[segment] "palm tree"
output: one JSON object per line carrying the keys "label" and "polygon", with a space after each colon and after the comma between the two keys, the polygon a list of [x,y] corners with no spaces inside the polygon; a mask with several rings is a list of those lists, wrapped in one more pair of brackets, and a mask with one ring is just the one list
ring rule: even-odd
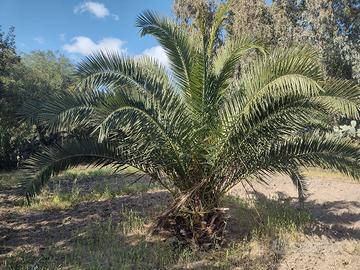
{"label": "palm tree", "polygon": [[[98,52],[86,58],[77,68],[77,74],[81,82],[78,91],[57,93],[48,97],[40,107],[27,107],[29,117],[45,126],[52,133],[64,132],[73,135],[61,145],[45,148],[39,153],[31,157],[25,164],[26,178],[23,182],[23,189],[28,198],[35,196],[52,176],[71,167],[86,163],[98,166],[112,165],[117,170],[131,165],[149,176],[173,194],[174,202],[161,217],[157,225],[169,230],[181,237],[194,240],[198,245],[221,237],[224,226],[224,214],[220,207],[227,191],[242,181],[267,181],[268,176],[275,173],[289,175],[299,192],[301,198],[305,197],[306,185],[302,169],[311,166],[334,169],[358,179],[360,175],[358,164],[359,148],[347,139],[332,136],[327,132],[332,126],[335,114],[351,118],[359,118],[359,88],[355,83],[335,79],[325,80],[317,58],[317,53],[308,48],[278,49],[268,52],[256,42],[247,39],[226,41],[222,46],[215,41],[226,15],[226,8],[219,8],[209,28],[207,20],[199,18],[197,38],[192,38],[176,23],[153,12],[145,12],[136,19],[141,35],[152,35],[159,41],[169,60],[169,67],[164,67],[153,59],[144,57],[132,58],[109,52]],[[250,50],[254,52],[250,63],[239,70],[239,60]]]}

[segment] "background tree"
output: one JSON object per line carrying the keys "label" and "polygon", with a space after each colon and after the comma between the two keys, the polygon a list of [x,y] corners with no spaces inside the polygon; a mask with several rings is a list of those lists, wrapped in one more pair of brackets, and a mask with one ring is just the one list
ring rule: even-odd
{"label": "background tree", "polygon": [[358,70],[360,62],[359,54],[360,48],[360,2],[351,0],[319,0],[315,1],[305,1],[306,8],[302,14],[303,19],[306,23],[305,25],[311,29],[310,41],[320,49],[323,60],[328,76],[339,77],[348,79],[359,78]]}
{"label": "background tree", "polygon": [[75,69],[70,59],[61,54],[50,51],[34,51],[30,53],[22,55],[21,61],[25,68],[24,72],[26,72],[28,76],[22,76],[22,83],[24,88],[34,96],[38,96],[46,94],[49,92],[55,92],[61,90],[70,90],[74,86],[75,82],[73,75]]}
{"label": "background tree", "polygon": [[32,99],[39,102],[46,96],[61,90],[70,89],[75,82],[73,76],[74,69],[70,60],[63,56],[50,51],[46,52],[36,51],[20,56],[16,53],[14,28],[10,28],[8,34],[0,32],[0,169],[12,169],[16,168],[20,160],[37,150],[41,142],[46,144],[49,139],[49,134],[45,133],[41,126],[23,122],[19,120],[18,113],[24,103]]}
{"label": "background tree", "polygon": [[27,134],[31,132],[25,125],[19,125],[16,119],[16,109],[20,107],[22,103],[21,100],[21,94],[13,89],[16,88],[17,84],[16,74],[18,66],[20,63],[20,58],[16,53],[14,28],[12,26],[7,34],[1,31],[0,32],[0,169],[9,169],[15,167],[18,161],[18,152],[13,148],[23,148],[22,141],[27,140]]}
{"label": "background tree", "polygon": [[[360,1],[354,0],[275,0],[269,5],[263,0],[231,0],[230,17],[226,28],[229,35],[237,37],[248,36],[254,37],[262,40],[266,43],[275,46],[289,47],[298,44],[304,44],[311,45],[317,48],[322,56],[322,60],[327,76],[360,80],[360,70]],[[216,10],[217,6],[228,1],[215,1],[199,0],[195,1],[183,0],[175,0],[174,11],[177,17],[188,23],[192,22],[191,18],[195,18],[198,8],[204,7],[212,7],[208,10]]]}
{"label": "background tree", "polygon": [[[47,96],[55,94],[61,91],[71,91],[74,87],[76,83],[74,76],[74,66],[68,58],[60,54],[49,51],[35,51],[23,55],[21,61],[22,66],[19,75],[19,79],[18,90],[25,94],[26,94],[26,101],[32,100],[33,105],[35,102],[39,107],[43,100]],[[36,122],[31,123],[37,131],[36,144],[43,144],[47,145],[53,143],[60,138],[59,135],[52,134],[46,131],[42,126],[42,125]],[[17,111],[21,110],[21,106]]]}
{"label": "background tree", "polygon": [[237,1],[232,1],[230,7],[230,14],[229,21],[227,25],[227,30],[231,36],[236,37],[244,36],[253,37],[257,39],[265,41],[267,43],[271,43],[273,38],[272,19],[270,12],[268,7],[263,0],[256,0],[252,1],[242,0]]}
{"label": "background tree", "polygon": [[173,5],[173,9],[178,20],[183,24],[190,24],[193,22],[194,18],[196,18],[201,10],[205,10],[209,13],[213,15],[217,9],[218,7],[223,1],[217,0],[210,0],[206,1],[202,0],[175,0]]}

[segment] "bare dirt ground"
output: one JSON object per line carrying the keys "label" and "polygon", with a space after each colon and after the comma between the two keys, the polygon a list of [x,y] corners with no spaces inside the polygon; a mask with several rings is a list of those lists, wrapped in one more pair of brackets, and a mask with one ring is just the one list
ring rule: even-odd
{"label": "bare dirt ground", "polygon": [[[328,172],[324,173],[320,171],[313,171],[308,177],[308,197],[305,204],[313,214],[318,223],[301,242],[296,244],[285,250],[277,269],[311,269],[326,270],[349,269],[356,270],[360,269],[360,184],[339,175]],[[261,195],[287,200],[297,201],[297,192],[290,179],[283,176],[276,176],[270,181],[268,186],[256,184],[253,186]],[[232,194],[240,196],[246,196],[243,187],[237,187],[231,191]],[[246,188],[252,196],[256,196],[248,185]]]}
{"label": "bare dirt ground", "polygon": [[[301,240],[279,251],[277,264],[267,269],[313,269],[326,270],[345,269],[360,270],[360,184],[335,174],[314,171],[309,175],[309,194],[305,206],[309,208],[317,221],[317,225],[312,228]],[[169,203],[170,197],[168,193],[164,191],[147,192],[121,196],[107,200],[82,202],[69,209],[54,209],[38,211],[25,211],[14,208],[13,202],[16,189],[12,188],[1,188],[0,193],[0,259],[20,247],[29,246],[36,246],[40,252],[50,242],[65,246],[67,241],[71,241],[72,233],[90,222],[105,220],[110,217],[116,221],[122,218],[118,213],[124,206],[136,209],[142,207],[144,215],[153,216],[161,208]],[[277,176],[270,181],[268,186],[255,184],[256,194],[249,186],[245,188],[249,191],[247,195],[242,186],[235,187],[230,194],[243,197],[250,196],[260,196],[275,197],[281,200],[290,200],[297,204],[297,192],[291,181],[287,177]],[[92,185],[86,181],[82,184],[88,188]]]}
{"label": "bare dirt ground", "polygon": [[[148,192],[142,192],[99,201],[86,201],[80,202],[69,208],[65,209],[28,209],[14,205],[14,202],[19,201],[18,189],[9,187],[0,190],[0,259],[22,247],[30,246],[40,251],[54,242],[59,245],[66,246],[67,242],[71,242],[74,233],[92,223],[103,222],[111,218],[114,222],[121,221],[122,217],[120,213],[124,208],[137,210],[141,209],[140,214],[150,218],[158,212],[161,205],[165,205],[169,203],[170,197],[168,193],[164,191]],[[124,181],[119,181],[119,176],[107,176],[102,179],[92,178],[85,178],[78,181],[76,185],[80,187],[80,192],[84,194],[88,193],[95,188],[96,184],[101,182],[113,189],[119,188],[133,182],[131,176]],[[62,191],[69,192],[73,185],[73,181],[65,179],[62,183]],[[50,190],[55,189],[56,183],[51,183]]]}

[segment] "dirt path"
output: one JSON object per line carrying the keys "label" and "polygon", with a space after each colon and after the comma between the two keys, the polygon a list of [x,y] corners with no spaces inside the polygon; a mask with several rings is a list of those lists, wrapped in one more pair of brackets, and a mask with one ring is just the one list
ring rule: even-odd
{"label": "dirt path", "polygon": [[[278,269],[282,270],[289,269],[299,270],[306,269],[329,270],[347,269],[356,270],[360,270],[360,184],[334,174],[326,173],[326,176],[319,173],[311,173],[316,175],[308,177],[308,196],[306,204],[320,224],[314,231],[301,242],[288,248],[285,253],[280,255],[282,258]],[[291,181],[288,177],[281,176],[277,176],[270,181],[268,186],[256,184],[254,186],[257,192],[266,196],[275,198],[297,200],[297,192]],[[244,196],[244,188],[240,186],[230,192],[235,195]],[[248,185],[247,189],[251,191],[252,189]]]}

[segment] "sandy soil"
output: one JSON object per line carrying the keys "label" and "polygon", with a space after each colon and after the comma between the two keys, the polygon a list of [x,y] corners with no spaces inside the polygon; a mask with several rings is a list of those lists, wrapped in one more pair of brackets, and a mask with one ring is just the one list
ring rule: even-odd
{"label": "sandy soil", "polygon": [[[329,270],[342,269],[360,270],[360,184],[338,176],[330,174],[313,173],[309,178],[309,195],[305,205],[312,211],[317,221],[317,225],[309,231],[301,241],[280,250],[278,256],[278,264],[274,265],[270,269],[292,269],[296,270],[309,269]],[[150,216],[162,205],[166,205],[170,199],[169,194],[163,191],[151,192],[133,195],[128,195],[109,200],[98,202],[83,202],[70,209],[64,210],[30,211],[14,211],[13,201],[16,190],[9,188],[0,190],[0,258],[20,247],[28,245],[37,246],[41,251],[49,242],[55,242],[61,245],[69,241],[73,231],[85,226],[89,222],[105,220],[111,216],[115,220],[122,218],[117,214],[124,206],[135,209],[141,205],[142,209],[148,209],[143,213]],[[240,196],[262,196],[275,197],[281,200],[290,200],[297,204],[297,191],[288,177],[276,176],[270,181],[268,186],[255,184],[256,194],[249,186],[245,188],[249,191],[247,195],[242,186],[235,187],[231,192],[232,195]]]}
{"label": "sandy soil", "polygon": [[[282,251],[280,262],[276,269],[292,269],[300,270],[307,269],[328,270],[347,269],[356,270],[360,269],[360,184],[335,174],[327,173],[323,175],[320,173],[312,173],[316,175],[308,177],[308,196],[305,207],[309,207],[319,224],[300,242],[288,247],[286,251]],[[259,194],[254,193],[251,187],[245,186],[251,196],[267,196],[297,202],[297,192],[291,181],[288,177],[281,176],[277,176],[270,180],[267,186],[254,183],[254,187]],[[244,187],[240,186],[233,189],[230,193],[240,196],[245,196]]]}

